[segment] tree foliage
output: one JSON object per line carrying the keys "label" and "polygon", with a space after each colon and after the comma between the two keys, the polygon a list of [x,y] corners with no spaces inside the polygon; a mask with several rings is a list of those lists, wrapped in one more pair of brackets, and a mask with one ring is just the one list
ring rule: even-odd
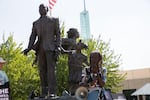
{"label": "tree foliage", "polygon": [[9,36],[7,40],[3,40],[3,42],[0,46],[0,56],[4,58],[7,62],[4,66],[4,70],[8,76],[10,84],[10,87],[12,100],[26,100],[28,97],[30,93],[33,89],[37,89],[39,85],[39,81],[38,72],[37,68],[32,66],[33,58],[34,58],[34,54],[32,51],[27,57],[22,54],[22,49],[21,44],[19,45],[16,44],[13,39],[13,35]]}
{"label": "tree foliage", "polygon": [[114,49],[113,51],[110,47],[110,42],[106,42],[101,39],[100,40],[100,36],[96,39],[92,39],[88,41],[88,45],[89,49],[86,51],[85,52],[89,57],[90,52],[94,51],[92,50],[96,50],[100,51],[101,55],[102,53],[103,59],[103,67],[106,67],[107,71],[107,81],[105,87],[106,88],[111,89],[111,91],[115,93],[121,90],[122,88],[123,87],[119,84],[125,79],[125,75],[120,75],[119,72],[119,67],[121,63],[121,55],[116,55],[114,51]]}
{"label": "tree foliage", "polygon": [[[29,52],[27,56],[24,56],[22,53],[22,44],[17,45],[17,44],[13,39],[13,35],[9,36],[7,40],[3,39],[3,43],[1,44],[0,45],[0,56],[4,58],[8,62],[4,65],[4,69],[7,74],[10,81],[10,85],[11,91],[12,100],[25,100],[29,95],[32,90],[39,90],[40,86],[39,76],[38,69],[36,65],[32,65],[35,56],[33,51]],[[90,52],[94,50],[99,50],[102,55],[103,55],[103,59],[104,67],[108,68],[107,69],[107,79],[106,88],[108,88],[112,90],[112,92],[116,92],[120,90],[121,88],[120,84],[124,79],[124,75],[121,75],[117,72],[119,71],[118,69],[121,61],[120,56],[121,55],[116,55],[114,51],[110,49],[110,42],[108,42],[108,43],[99,38],[97,39],[91,39],[86,42],[88,46],[88,50],[83,50],[83,53],[89,57]],[[57,81],[57,94],[60,95],[64,89],[68,90],[68,55],[66,54],[61,54],[57,63],[56,69]],[[63,27],[62,32],[64,32],[64,28]]]}
{"label": "tree foliage", "polygon": [[57,82],[57,94],[60,95],[61,95],[61,94],[64,90],[68,90],[68,55],[64,54],[60,56],[58,61],[57,64],[56,68]]}
{"label": "tree foliage", "polygon": [[[91,39],[87,41],[84,42],[86,42],[88,46],[88,50],[83,50],[83,53],[89,58],[90,53],[94,50],[99,50],[103,57],[103,66],[106,67],[107,71],[107,81],[105,87],[109,89],[111,89],[111,91],[115,93],[121,90],[122,88],[123,87],[119,84],[125,79],[125,75],[121,75],[117,72],[119,72],[119,67],[121,63],[121,55],[116,55],[113,49],[112,51],[110,47],[110,42],[106,42],[101,39],[100,40],[100,36],[96,39]],[[57,65],[57,73],[58,89],[58,94],[62,94],[61,93],[64,89],[68,89],[68,70],[67,55],[61,55]]]}

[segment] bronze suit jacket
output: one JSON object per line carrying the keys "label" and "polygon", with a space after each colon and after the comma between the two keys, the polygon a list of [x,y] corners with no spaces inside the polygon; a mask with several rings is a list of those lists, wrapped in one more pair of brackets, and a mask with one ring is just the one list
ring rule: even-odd
{"label": "bronze suit jacket", "polygon": [[41,17],[37,20],[38,21],[33,22],[32,33],[31,32],[28,48],[31,49],[35,49],[35,51],[38,51],[38,48],[42,48],[46,51],[48,50],[53,51],[57,48],[56,47],[60,45],[60,32],[59,23],[59,19],[55,18],[51,18],[47,16],[43,16]]}

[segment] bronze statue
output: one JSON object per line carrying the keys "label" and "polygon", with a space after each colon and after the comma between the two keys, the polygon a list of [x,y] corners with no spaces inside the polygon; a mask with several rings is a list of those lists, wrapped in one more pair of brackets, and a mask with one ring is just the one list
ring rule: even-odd
{"label": "bronze statue", "polygon": [[83,49],[87,49],[87,46],[83,43],[82,43],[81,39],[77,44],[76,40],[77,42],[77,38],[79,38],[79,33],[77,29],[75,28],[70,28],[68,32],[67,30],[68,36],[67,38],[62,38],[62,43],[61,45],[65,52],[62,53],[68,53],[68,59],[69,75],[69,80],[68,78],[69,84],[69,90],[71,93],[71,95],[74,95],[75,92],[78,87],[80,82],[82,78],[82,69],[84,66],[84,64],[88,65],[87,55],[86,57],[81,51]]}
{"label": "bronze statue", "polygon": [[[52,95],[56,93],[56,82],[55,69],[58,53],[58,48],[60,45],[60,35],[59,20],[58,18],[54,18],[50,17],[47,16],[48,8],[43,4],[42,3],[39,7],[40,18],[33,23],[32,33],[31,33],[29,41],[28,48],[24,50],[24,54],[26,54],[32,49],[36,51],[38,65],[39,67],[40,76],[41,84],[42,96],[47,96],[48,94]],[[37,38],[37,42],[36,40]]]}
{"label": "bronze statue", "polygon": [[89,65],[88,62],[87,56],[82,53],[81,50],[83,49],[87,49],[87,46],[80,40],[76,45],[76,51],[69,55],[68,58],[69,74],[69,90],[73,96],[76,90],[79,86],[80,81],[81,83],[82,77],[82,69],[86,66],[84,65]]}
{"label": "bronze statue", "polygon": [[78,37],[79,39],[79,33],[77,29],[75,28],[70,28],[67,32],[67,38],[62,38],[62,44],[61,45],[64,50],[75,50],[76,46],[76,41]]}

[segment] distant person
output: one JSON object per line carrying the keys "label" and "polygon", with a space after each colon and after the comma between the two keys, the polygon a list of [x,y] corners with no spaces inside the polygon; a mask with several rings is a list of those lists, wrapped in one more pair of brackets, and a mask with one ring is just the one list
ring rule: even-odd
{"label": "distant person", "polygon": [[0,95],[0,100],[11,100],[10,91],[9,84],[9,80],[6,73],[3,71],[3,66],[6,62],[1,56],[0,58],[0,92],[1,90]]}
{"label": "distant person", "polygon": [[8,87],[9,83],[8,77],[7,77],[6,73],[1,69],[3,69],[3,65],[7,62],[1,57],[0,58],[0,87]]}
{"label": "distant person", "polygon": [[46,95],[53,96],[56,94],[56,81],[55,68],[58,55],[58,49],[60,45],[60,32],[59,23],[59,19],[47,16],[48,8],[48,7],[43,4],[42,3],[39,7],[40,18],[33,23],[32,33],[31,33],[29,41],[28,48],[24,50],[24,54],[26,54],[32,49],[34,49],[36,52],[38,65],[39,67],[40,76],[42,92],[42,96],[48,96]]}
{"label": "distant person", "polygon": [[[101,87],[104,87],[105,84],[107,79],[106,78],[107,73],[106,69],[103,65],[103,59],[101,54],[97,51],[94,51],[90,53],[90,73],[92,73],[93,74],[92,77],[93,78],[92,81],[91,86],[94,85]],[[96,79],[94,79],[96,77],[94,75],[96,75],[97,73]],[[94,83],[95,82],[97,83]]]}
{"label": "distant person", "polygon": [[[105,98],[104,94],[105,90],[104,88],[107,78],[106,79],[107,74],[107,70],[106,69],[103,65],[103,59],[101,54],[97,51],[94,51],[90,53],[90,67],[84,69],[83,72],[83,77],[82,82],[86,84],[88,84],[88,88],[91,93],[91,95],[89,91],[89,98],[91,98],[88,100],[94,100],[92,99],[93,97],[92,98],[93,92],[95,96],[95,92],[97,93],[97,98],[99,98],[100,96],[100,98],[104,97]],[[99,92],[93,91],[94,90],[98,90]]]}

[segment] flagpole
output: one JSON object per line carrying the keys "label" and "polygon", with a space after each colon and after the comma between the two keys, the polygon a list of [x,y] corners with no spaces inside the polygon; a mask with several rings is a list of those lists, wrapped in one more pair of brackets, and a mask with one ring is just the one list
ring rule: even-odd
{"label": "flagpole", "polygon": [[52,15],[52,9],[50,9],[50,18]]}
{"label": "flagpole", "polygon": [[52,9],[54,6],[57,0],[49,0],[49,4],[50,12],[50,16],[52,16]]}

